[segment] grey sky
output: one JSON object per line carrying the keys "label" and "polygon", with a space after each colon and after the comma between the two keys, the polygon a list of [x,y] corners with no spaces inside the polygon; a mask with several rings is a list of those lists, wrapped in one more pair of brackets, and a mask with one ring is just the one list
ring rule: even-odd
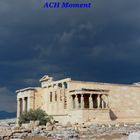
{"label": "grey sky", "polygon": [[39,86],[38,80],[45,74],[49,74],[57,79],[68,77],[72,77],[73,79],[104,82],[121,83],[131,83],[140,81],[140,77],[139,73],[140,69],[140,24],[140,1],[138,0],[119,0],[115,1],[111,0],[95,0],[96,8],[86,9],[44,9],[43,6],[46,0],[25,0],[21,1],[17,0],[1,0],[0,3],[0,110],[12,111],[16,111],[16,94],[14,93],[16,89],[23,88],[29,86]]}

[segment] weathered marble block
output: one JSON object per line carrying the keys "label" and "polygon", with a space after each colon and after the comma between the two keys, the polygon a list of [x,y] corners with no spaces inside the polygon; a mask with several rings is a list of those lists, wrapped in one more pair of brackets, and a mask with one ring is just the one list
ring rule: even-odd
{"label": "weathered marble block", "polygon": [[140,140],[140,132],[133,132],[135,133],[130,133],[128,140]]}

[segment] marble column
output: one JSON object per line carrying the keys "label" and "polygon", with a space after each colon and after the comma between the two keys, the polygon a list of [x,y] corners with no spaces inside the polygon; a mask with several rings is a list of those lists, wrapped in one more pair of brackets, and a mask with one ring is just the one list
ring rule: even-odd
{"label": "marble column", "polygon": [[25,98],[22,98],[23,104],[23,112],[25,112]]}
{"label": "marble column", "polygon": [[65,87],[63,82],[62,85],[63,90]]}
{"label": "marble column", "polygon": [[20,106],[20,99],[18,97],[17,102],[17,119],[20,115],[20,111],[21,113]]}
{"label": "marble column", "polygon": [[82,93],[81,96],[81,109],[84,109],[84,97]]}
{"label": "marble column", "polygon": [[104,101],[102,99],[102,109],[104,109]]}
{"label": "marble column", "polygon": [[20,98],[20,116],[23,112],[23,100],[24,99]]}
{"label": "marble column", "polygon": [[98,94],[97,100],[98,108],[100,108],[100,94]]}
{"label": "marble column", "polygon": [[73,94],[72,98],[73,96],[72,101],[73,99],[73,109],[77,108],[76,107],[75,102],[75,96]]}
{"label": "marble column", "polygon": [[106,108],[109,108],[109,99],[107,94],[106,97],[107,99],[106,104]]}
{"label": "marble column", "polygon": [[79,108],[78,95],[76,93],[75,100],[75,108],[78,109]]}
{"label": "marble column", "polygon": [[90,94],[89,101],[89,108],[92,109],[93,109],[93,105],[92,94]]}
{"label": "marble column", "polygon": [[28,110],[28,97],[27,97],[23,100],[25,100],[25,112],[29,111]]}
{"label": "marble column", "polygon": [[16,123],[17,121],[17,126],[19,126],[19,118],[22,112],[21,107],[21,98],[18,98],[17,101],[17,119]]}

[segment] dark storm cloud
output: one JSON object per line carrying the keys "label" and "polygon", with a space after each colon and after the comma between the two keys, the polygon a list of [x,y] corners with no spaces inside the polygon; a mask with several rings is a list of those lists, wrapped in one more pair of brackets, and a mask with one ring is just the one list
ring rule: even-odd
{"label": "dark storm cloud", "polygon": [[5,111],[11,112],[16,110],[16,102],[14,101],[16,101],[14,97],[13,98],[13,93],[5,87],[0,87],[0,106],[2,110],[7,110]]}
{"label": "dark storm cloud", "polygon": [[[140,68],[139,60],[140,60],[140,17],[139,19],[140,8],[139,10],[140,0],[129,1],[131,0],[124,1],[120,0],[115,1],[109,0],[104,1],[102,0],[95,0],[96,8],[86,9],[43,9],[44,0],[32,0],[28,1],[26,0],[22,1],[14,0],[1,0],[0,3],[0,85],[0,97],[4,98],[4,102],[1,101],[0,110],[9,110],[9,108],[5,108],[4,106],[8,101],[7,97],[12,99],[9,102],[15,106],[16,96],[14,90],[28,86],[39,86],[38,80],[45,74],[49,74],[53,76],[57,79],[65,77],[72,77],[73,79],[121,83],[132,83],[140,80],[139,72]],[[14,106],[11,110],[15,110]]]}

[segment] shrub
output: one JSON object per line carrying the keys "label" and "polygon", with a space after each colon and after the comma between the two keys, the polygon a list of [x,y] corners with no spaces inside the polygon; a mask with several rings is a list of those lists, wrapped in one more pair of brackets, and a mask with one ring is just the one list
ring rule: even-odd
{"label": "shrub", "polygon": [[47,115],[45,111],[40,109],[35,109],[37,110],[31,110],[27,112],[23,112],[19,118],[19,124],[21,125],[23,123],[29,123],[31,121],[37,121],[37,119],[40,123],[40,125],[44,125],[48,122],[50,122],[51,124],[52,117]]}

